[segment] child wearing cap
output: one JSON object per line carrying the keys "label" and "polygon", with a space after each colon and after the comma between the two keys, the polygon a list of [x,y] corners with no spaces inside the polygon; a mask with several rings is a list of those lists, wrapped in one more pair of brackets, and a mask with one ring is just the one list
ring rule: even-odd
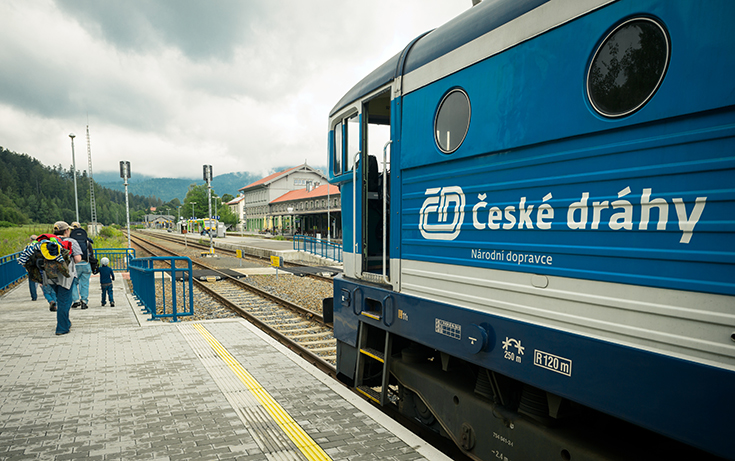
{"label": "child wearing cap", "polygon": [[113,295],[113,286],[112,281],[115,279],[113,270],[109,266],[109,259],[106,257],[102,257],[100,261],[101,266],[99,268],[100,279],[102,294],[101,305],[106,306],[106,297],[109,296],[110,306],[115,307]]}

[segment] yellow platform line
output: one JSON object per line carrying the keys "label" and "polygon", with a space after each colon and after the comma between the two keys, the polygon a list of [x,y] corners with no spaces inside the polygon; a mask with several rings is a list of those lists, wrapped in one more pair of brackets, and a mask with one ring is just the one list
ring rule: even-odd
{"label": "yellow platform line", "polygon": [[213,348],[220,358],[224,360],[235,374],[243,383],[297,447],[309,460],[332,460],[323,450],[290,416],[267,391],[258,382],[216,339],[202,324],[193,324],[196,329]]}

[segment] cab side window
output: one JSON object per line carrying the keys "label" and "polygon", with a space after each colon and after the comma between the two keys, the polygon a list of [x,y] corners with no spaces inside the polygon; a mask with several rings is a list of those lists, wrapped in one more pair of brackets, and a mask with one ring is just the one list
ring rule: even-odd
{"label": "cab side window", "polygon": [[335,176],[351,171],[354,166],[354,160],[355,156],[360,150],[359,114],[355,114],[340,121],[333,127],[333,134],[334,144],[332,162],[332,171]]}
{"label": "cab side window", "polygon": [[334,143],[332,166],[333,173],[336,177],[342,173],[342,160],[344,155],[343,132],[343,123],[341,120],[333,129],[334,137],[333,135]]}
{"label": "cab side window", "polygon": [[345,171],[349,171],[353,170],[355,157],[360,150],[359,114],[355,114],[347,119],[345,123],[346,125],[346,143],[347,148],[345,166]]}

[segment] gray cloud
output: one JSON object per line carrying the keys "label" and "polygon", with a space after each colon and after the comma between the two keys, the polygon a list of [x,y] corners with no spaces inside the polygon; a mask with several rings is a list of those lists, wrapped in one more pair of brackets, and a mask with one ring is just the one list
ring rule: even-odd
{"label": "gray cloud", "polygon": [[84,133],[87,123],[91,129],[95,171],[115,170],[120,159],[130,160],[136,170],[172,177],[197,175],[204,160],[213,165],[216,174],[238,171],[267,173],[273,166],[308,162],[313,165],[326,164],[326,118],[334,103],[363,76],[397,52],[420,33],[433,28],[470,7],[470,0],[423,0],[355,2],[336,0],[227,1],[133,0],[129,1],[57,0],[0,1],[0,140],[0,146],[30,154],[48,165],[68,162],[68,132]]}
{"label": "gray cloud", "polygon": [[191,0],[162,1],[150,0],[121,1],[110,0],[56,0],[63,13],[78,21],[80,25],[92,35],[122,50],[147,53],[163,47],[175,47],[192,61],[217,59],[228,60],[232,57],[235,45],[247,39],[250,21],[262,16],[265,3],[230,0],[207,1]]}

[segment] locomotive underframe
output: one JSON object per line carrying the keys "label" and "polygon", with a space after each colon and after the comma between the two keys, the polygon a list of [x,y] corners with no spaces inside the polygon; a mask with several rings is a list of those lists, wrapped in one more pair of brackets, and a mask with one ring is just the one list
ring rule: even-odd
{"label": "locomotive underframe", "polygon": [[[609,368],[608,376],[599,370],[592,370],[582,379],[584,367],[590,368],[596,362],[608,363],[607,354],[616,354],[625,363],[642,362],[644,352],[624,349],[609,352],[610,344],[599,350],[585,338],[576,348],[589,348],[590,362],[575,362],[575,373],[580,373],[581,382],[570,378],[555,387],[545,374],[542,381],[524,380],[519,376],[513,376],[505,369],[501,341],[506,336],[496,337],[491,324],[503,331],[502,319],[485,317],[485,323],[476,317],[470,325],[463,316],[468,311],[445,305],[434,305],[390,290],[388,286],[368,284],[339,276],[335,281],[335,293],[342,294],[334,305],[335,336],[338,340],[337,370],[341,380],[360,389],[360,383],[372,387],[377,395],[385,382],[392,395],[383,404],[395,405],[402,414],[451,439],[474,459],[542,459],[552,454],[560,459],[646,459],[668,457],[677,458],[682,453],[690,453],[698,460],[712,457],[699,450],[621,419],[614,412],[601,411],[569,396],[580,396],[585,385],[598,395],[598,401],[617,407],[617,414],[628,414],[640,410],[629,408],[633,401],[650,408],[649,412],[669,403],[673,375],[684,386],[691,389],[684,381],[708,372],[702,368],[674,368],[683,365],[681,361],[660,375],[660,382],[650,384],[657,390],[655,394],[629,394],[644,376],[623,376]],[[380,350],[390,334],[392,343],[387,354],[389,374],[387,381],[381,376],[380,364],[360,363],[359,330],[370,330],[373,341],[363,344],[362,349]],[[436,312],[442,312],[443,318],[458,322],[466,333],[459,342],[438,334],[427,342],[425,332],[432,330]],[[676,424],[693,425],[677,406],[708,406],[703,395],[691,395],[687,398],[675,398],[675,408],[662,407],[657,416],[666,413],[677,419]],[[484,351],[471,351],[466,340],[478,325],[482,325],[489,335]],[[527,338],[549,335],[526,324]],[[574,349],[574,336],[559,336],[545,341],[564,341]],[[714,393],[719,392],[716,378],[704,376]]]}
{"label": "locomotive underframe", "polygon": [[[715,459],[711,455],[691,447],[513,379],[428,348],[404,338],[395,338],[396,347],[390,361],[390,387],[393,394],[389,402],[403,415],[414,420],[428,429],[450,439],[470,457],[477,460],[498,459],[516,460],[529,459],[593,460],[672,459],[687,457],[694,459]],[[338,340],[338,366],[340,379],[350,385],[354,385],[357,348]],[[374,380],[371,385],[379,389],[379,382]],[[372,375],[377,376],[379,371],[372,369]]]}

